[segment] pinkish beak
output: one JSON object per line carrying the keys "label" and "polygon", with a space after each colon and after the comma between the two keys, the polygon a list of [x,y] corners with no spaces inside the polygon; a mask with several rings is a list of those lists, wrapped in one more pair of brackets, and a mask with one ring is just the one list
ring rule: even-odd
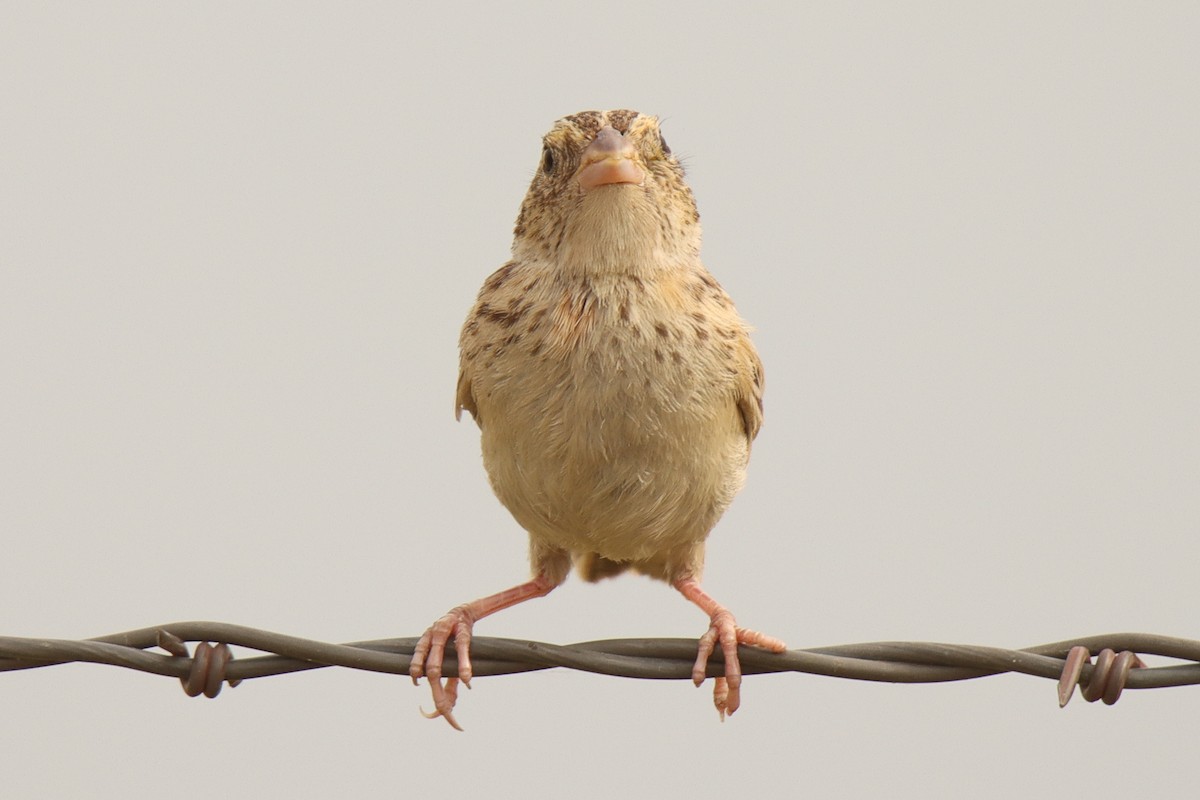
{"label": "pinkish beak", "polygon": [[598,133],[595,139],[584,151],[580,168],[577,175],[580,186],[586,191],[599,186],[618,184],[641,184],[644,178],[644,173],[635,160],[636,151],[633,144],[611,126],[605,126]]}

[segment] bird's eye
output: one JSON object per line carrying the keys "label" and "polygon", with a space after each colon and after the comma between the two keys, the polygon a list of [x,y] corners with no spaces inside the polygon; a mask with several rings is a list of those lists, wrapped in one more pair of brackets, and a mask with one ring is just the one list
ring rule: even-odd
{"label": "bird's eye", "polygon": [[551,174],[555,165],[555,161],[553,153],[549,147],[545,147],[542,156],[542,168],[544,173]]}
{"label": "bird's eye", "polygon": [[659,136],[660,138],[660,147],[664,155],[671,155],[671,150],[665,139],[660,132]]}

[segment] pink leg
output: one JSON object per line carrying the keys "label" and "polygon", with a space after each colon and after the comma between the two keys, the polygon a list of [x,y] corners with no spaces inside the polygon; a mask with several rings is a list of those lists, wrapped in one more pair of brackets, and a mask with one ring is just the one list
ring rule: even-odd
{"label": "pink leg", "polygon": [[[460,679],[469,689],[472,670],[469,653],[473,624],[482,618],[530,599],[545,596],[558,585],[543,572],[530,581],[512,588],[456,607],[439,619],[423,634],[414,651],[410,666],[410,675],[416,685],[424,674],[429,678],[435,709],[432,713],[422,712],[428,718],[444,717],[453,728],[462,730],[452,713],[457,697],[457,685]],[[452,636],[458,663],[458,676],[449,678],[442,687],[442,665],[445,649]]]}
{"label": "pink leg", "polygon": [[780,640],[752,630],[738,627],[732,614],[705,592],[694,578],[688,577],[675,580],[672,585],[688,599],[710,616],[711,624],[709,629],[700,639],[698,654],[693,670],[693,681],[697,687],[703,682],[709,658],[719,640],[725,663],[725,677],[716,679],[714,689],[714,703],[723,721],[727,713],[731,715],[740,707],[741,670],[737,650],[739,644],[752,645],[774,652],[784,652],[787,646]]}

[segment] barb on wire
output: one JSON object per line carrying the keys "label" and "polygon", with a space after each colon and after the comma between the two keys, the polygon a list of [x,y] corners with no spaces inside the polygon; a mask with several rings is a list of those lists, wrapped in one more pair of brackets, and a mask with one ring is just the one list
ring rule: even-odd
{"label": "barb on wire", "polygon": [[[994,647],[918,642],[881,642],[824,647],[774,654],[752,648],[740,649],[743,674],[794,672],[859,680],[902,683],[924,683],[966,680],[1004,673],[1019,673],[1058,681],[1059,705],[1065,705],[1078,684],[1085,699],[1113,704],[1124,690],[1200,684],[1200,641],[1145,633],[1115,633],[1081,638],[1014,650]],[[214,622],[178,622],[79,641],[0,636],[0,671],[22,670],[75,662],[100,663],[179,678],[188,694],[215,697],[224,683],[234,686],[242,680],[333,666],[406,675],[417,637],[332,644],[233,624]],[[481,637],[472,641],[474,675],[500,675],[560,667],[620,677],[667,680],[690,680],[697,644],[695,639],[624,639],[587,642],[564,646],[531,641]],[[1138,654],[1167,657],[1187,663],[1147,667]],[[229,645],[255,650],[267,654],[233,661]],[[709,676],[723,675],[723,663],[718,659],[709,663]],[[449,653],[444,668],[451,675],[458,667]],[[191,656],[183,642],[200,642]],[[146,652],[155,646],[169,654]],[[1099,651],[1095,665],[1091,663],[1091,652]]]}

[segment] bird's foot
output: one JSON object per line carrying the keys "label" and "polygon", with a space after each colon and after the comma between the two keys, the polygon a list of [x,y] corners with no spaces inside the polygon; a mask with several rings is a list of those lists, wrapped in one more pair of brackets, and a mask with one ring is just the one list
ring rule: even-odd
{"label": "bird's foot", "polygon": [[738,627],[732,614],[725,608],[719,607],[712,613],[710,629],[700,638],[697,658],[693,670],[692,678],[697,688],[704,681],[708,659],[719,642],[725,663],[725,676],[716,678],[714,686],[714,704],[722,720],[736,712],[740,706],[740,691],[742,676],[737,648],[739,644],[754,646],[777,653],[786,651],[786,645],[780,640],[753,630]]}
{"label": "bird's foot", "polygon": [[[456,607],[435,622],[423,635],[414,650],[410,665],[410,675],[416,685],[422,676],[428,676],[434,702],[433,713],[422,712],[428,718],[442,717],[455,729],[462,730],[452,713],[457,697],[458,686],[460,682],[469,688],[473,672],[469,653],[473,626],[475,622],[489,615],[527,600],[545,595],[562,582],[570,563],[568,554],[560,553],[561,569],[551,572],[544,568],[530,581],[486,597]],[[457,677],[450,677],[442,685],[442,667],[445,649],[453,638],[458,668]]]}
{"label": "bird's foot", "polygon": [[[455,608],[439,619],[424,633],[414,650],[410,666],[410,674],[415,686],[423,675],[428,678],[434,704],[434,712],[425,712],[422,708],[422,714],[431,719],[442,717],[455,729],[462,731],[452,712],[457,699],[458,685],[460,681],[469,688],[472,672],[469,651],[474,618],[470,603]],[[446,678],[444,686],[442,680],[442,665],[446,646],[453,639],[458,666],[458,676]]]}

